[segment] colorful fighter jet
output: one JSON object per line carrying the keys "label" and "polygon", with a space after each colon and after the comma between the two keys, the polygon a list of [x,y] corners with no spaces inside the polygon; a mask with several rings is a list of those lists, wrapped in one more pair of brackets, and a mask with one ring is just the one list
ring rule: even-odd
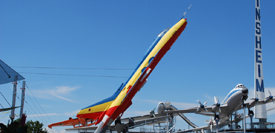
{"label": "colorful fighter jet", "polygon": [[[108,126],[116,119],[120,119],[123,114],[129,107],[132,103],[132,99],[135,95],[143,86],[146,82],[149,75],[151,74],[155,67],[162,58],[180,35],[185,28],[187,23],[186,19],[181,18],[179,22],[177,23],[171,28],[160,33],[148,50],[135,70],[127,81],[119,87],[117,91],[110,97],[99,102],[84,108],[80,110],[77,115],[77,119],[71,119],[61,122],[48,125],[49,129],[53,126],[64,126],[73,125],[73,126],[81,124],[81,126],[87,126],[95,124],[95,125],[99,124],[95,132],[105,132]],[[91,123],[87,124],[88,121],[91,121]]]}

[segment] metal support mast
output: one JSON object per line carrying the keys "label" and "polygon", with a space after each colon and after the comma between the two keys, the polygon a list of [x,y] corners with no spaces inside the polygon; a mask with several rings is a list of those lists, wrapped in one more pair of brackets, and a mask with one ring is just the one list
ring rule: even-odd
{"label": "metal support mast", "polygon": [[25,87],[26,81],[23,81],[22,87],[21,90],[22,88],[21,102],[21,107],[20,114],[20,118],[22,118],[23,111],[24,107],[25,95]]}
{"label": "metal support mast", "polygon": [[245,114],[246,105],[244,104],[244,100],[242,100],[243,108],[243,125],[244,133],[246,133],[246,112]]}
{"label": "metal support mast", "polygon": [[18,77],[16,74],[13,84],[13,92],[12,105],[13,109],[11,111],[10,119],[13,121],[15,117],[14,113],[15,109],[14,109],[16,101],[17,86],[17,81]]}

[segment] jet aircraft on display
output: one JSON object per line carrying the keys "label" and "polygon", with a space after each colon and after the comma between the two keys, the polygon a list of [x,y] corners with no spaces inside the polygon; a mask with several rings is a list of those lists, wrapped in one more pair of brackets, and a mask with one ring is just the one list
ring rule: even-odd
{"label": "jet aircraft on display", "polygon": [[[216,127],[218,130],[220,125],[221,128],[221,126],[230,125],[230,118],[232,114],[238,110],[248,108],[248,113],[251,118],[251,120],[254,114],[252,110],[249,110],[253,107],[259,105],[265,104],[270,102],[274,102],[274,98],[271,94],[263,100],[259,100],[259,98],[252,98],[251,101],[245,102],[245,101],[248,97],[248,89],[242,84],[238,84],[235,88],[231,90],[221,103],[220,104],[218,98],[214,97],[215,104],[211,106],[205,106],[207,102],[206,101],[203,105],[200,101],[198,101],[200,105],[197,107],[186,109],[181,110],[163,111],[163,114],[180,113],[192,113],[199,114],[207,116],[213,116],[215,121],[211,120],[210,120],[208,125],[206,126],[193,128],[193,129],[182,131],[183,132],[198,131],[210,129],[212,130],[212,127]],[[238,115],[232,121],[237,123],[245,118],[240,115]]]}
{"label": "jet aircraft on display", "polygon": [[[69,120],[64,121],[48,125],[49,128],[52,128],[54,126],[73,126],[76,128],[99,124],[94,132],[105,132],[114,120],[117,120],[116,123],[119,122],[121,117],[126,110],[130,107],[132,103],[132,99],[135,95],[144,85],[147,81],[148,76],[150,75],[156,66],[177,39],[185,28],[187,23],[186,19],[182,18],[171,28],[165,30],[159,34],[153,43],[149,48],[142,60],[137,67],[128,80],[118,88],[118,89],[112,96],[94,104],[86,107],[80,110],[77,115],[75,119],[69,118]],[[81,126],[75,126],[79,124]],[[90,124],[86,123],[90,122]]]}

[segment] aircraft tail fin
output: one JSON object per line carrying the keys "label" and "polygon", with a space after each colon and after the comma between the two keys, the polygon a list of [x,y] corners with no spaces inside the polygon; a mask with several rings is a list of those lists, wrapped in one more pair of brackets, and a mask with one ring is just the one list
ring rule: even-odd
{"label": "aircraft tail fin", "polygon": [[123,84],[121,84],[117,91],[110,97],[107,98],[101,101],[89,106],[82,109],[78,112],[77,117],[82,117],[91,119],[95,119],[100,118],[101,115],[108,109],[111,104],[115,99],[119,93],[120,93],[123,88]]}

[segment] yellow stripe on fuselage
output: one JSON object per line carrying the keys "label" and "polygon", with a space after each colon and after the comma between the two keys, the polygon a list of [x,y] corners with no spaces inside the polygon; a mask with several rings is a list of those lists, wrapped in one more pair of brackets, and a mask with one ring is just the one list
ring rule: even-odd
{"label": "yellow stripe on fuselage", "polygon": [[91,113],[102,112],[108,110],[109,107],[113,101],[111,101],[101,104],[91,107],[81,110],[78,112],[79,116],[81,114],[87,114]]}
{"label": "yellow stripe on fuselage", "polygon": [[116,107],[114,106],[119,106],[126,95],[129,88],[129,86],[133,86],[138,79],[142,73],[142,70],[143,68],[148,66],[149,60],[150,59],[156,55],[157,53],[167,42],[174,34],[186,21],[185,19],[182,19],[177,23],[168,31],[167,32],[162,38],[151,52],[146,58],[129,81],[125,86],[124,88],[118,96],[114,101],[109,108]]}

